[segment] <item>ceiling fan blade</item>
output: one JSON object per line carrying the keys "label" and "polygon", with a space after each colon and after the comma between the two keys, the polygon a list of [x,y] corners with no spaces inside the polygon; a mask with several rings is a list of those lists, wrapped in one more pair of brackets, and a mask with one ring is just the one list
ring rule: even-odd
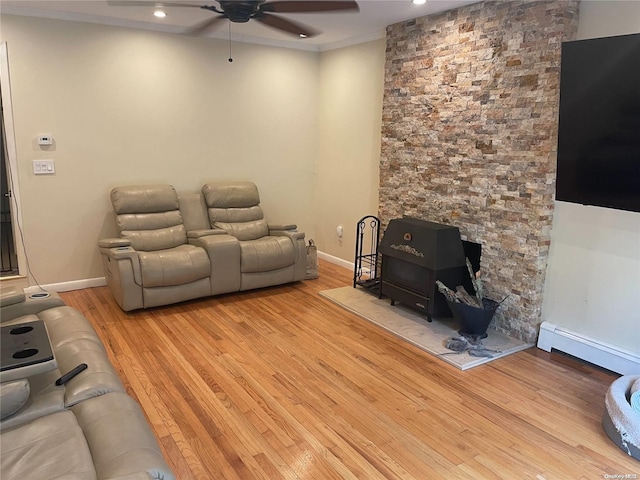
{"label": "ceiling fan blade", "polygon": [[323,12],[327,12],[345,10],[353,10],[358,11],[359,7],[356,1],[325,1],[321,0],[311,1],[288,1],[284,0],[280,1],[275,1],[266,3],[261,6],[261,11],[265,12],[284,13],[300,13]]}
{"label": "ceiling fan blade", "polygon": [[217,27],[219,23],[228,18],[223,15],[219,15],[212,18],[206,20],[195,25],[186,31],[185,33],[189,35],[197,36],[202,34],[206,31],[214,27]]}
{"label": "ceiling fan blade", "polygon": [[107,0],[107,4],[111,6],[138,6],[159,8],[166,7],[184,7],[201,8],[201,5],[197,4],[182,3],[174,2],[155,1],[135,0]]}
{"label": "ceiling fan blade", "polygon": [[272,15],[265,13],[261,14],[252,18],[263,23],[266,25],[300,37],[313,37],[321,32],[311,29],[311,28],[274,15]]}

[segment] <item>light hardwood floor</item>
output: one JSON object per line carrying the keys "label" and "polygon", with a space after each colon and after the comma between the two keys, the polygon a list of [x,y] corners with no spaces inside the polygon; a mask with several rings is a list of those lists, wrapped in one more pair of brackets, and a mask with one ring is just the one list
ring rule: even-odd
{"label": "light hardwood floor", "polygon": [[319,291],[351,284],[351,271],[321,261],[320,279],[245,293],[226,295],[177,305],[129,313],[121,312],[105,287],[62,293],[63,299],[89,317],[104,342],[129,393],[141,403],[166,458],[178,479],[458,479],[601,479],[608,475],[640,474],[640,463],[620,451],[606,436],[601,426],[605,392],[615,375],[558,354],[551,355],[534,348],[462,372],[318,296]]}

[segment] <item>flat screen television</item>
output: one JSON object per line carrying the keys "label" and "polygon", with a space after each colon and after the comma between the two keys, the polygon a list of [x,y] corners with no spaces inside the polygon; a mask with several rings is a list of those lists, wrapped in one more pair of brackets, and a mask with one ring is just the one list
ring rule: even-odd
{"label": "flat screen television", "polygon": [[556,200],[640,212],[640,34],[566,42],[562,44],[556,195]]}

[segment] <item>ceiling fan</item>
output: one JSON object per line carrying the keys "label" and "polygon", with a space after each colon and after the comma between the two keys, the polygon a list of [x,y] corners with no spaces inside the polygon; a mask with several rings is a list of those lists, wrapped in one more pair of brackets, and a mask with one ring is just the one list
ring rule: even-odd
{"label": "ceiling fan", "polygon": [[320,0],[301,1],[297,0],[276,0],[272,1],[260,0],[217,0],[218,5],[203,5],[173,2],[152,2],[141,0],[108,0],[108,4],[114,6],[138,6],[199,8],[219,14],[193,26],[187,33],[193,35],[198,35],[226,20],[236,23],[244,23],[250,20],[256,20],[269,27],[303,38],[312,37],[320,33],[319,31],[284,18],[277,14],[290,13],[312,13],[342,11],[359,11],[358,3],[353,0],[338,1]]}

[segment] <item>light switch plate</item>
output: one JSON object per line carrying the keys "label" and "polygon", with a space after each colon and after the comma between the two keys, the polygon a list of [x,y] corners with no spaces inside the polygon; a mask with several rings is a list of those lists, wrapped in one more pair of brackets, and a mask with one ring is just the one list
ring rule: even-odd
{"label": "light switch plate", "polygon": [[33,160],[33,171],[35,175],[50,175],[55,174],[55,165],[54,160]]}

